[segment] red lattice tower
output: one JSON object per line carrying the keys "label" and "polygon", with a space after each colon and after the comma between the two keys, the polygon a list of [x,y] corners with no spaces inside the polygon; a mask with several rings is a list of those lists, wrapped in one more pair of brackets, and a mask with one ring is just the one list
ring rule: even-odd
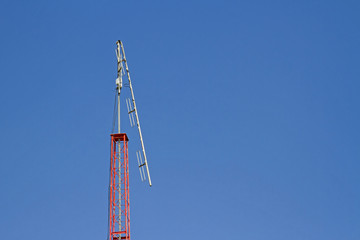
{"label": "red lattice tower", "polygon": [[118,240],[123,239],[130,240],[130,209],[129,186],[129,176],[128,153],[128,136],[124,133],[118,133],[114,134],[111,134],[111,148],[110,181],[110,193],[109,236],[109,240]]}

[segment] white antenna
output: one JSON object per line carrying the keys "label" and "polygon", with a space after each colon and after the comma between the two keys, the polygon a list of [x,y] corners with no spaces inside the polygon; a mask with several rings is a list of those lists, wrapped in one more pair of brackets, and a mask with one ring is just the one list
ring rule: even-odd
{"label": "white antenna", "polygon": [[[137,154],[138,161],[140,174],[142,180],[145,180],[147,174],[149,185],[152,186],[145,150],[138,114],[133,90],[131,80],[124,49],[123,44],[119,39],[117,43],[116,53],[118,62],[118,77],[116,81],[118,93],[118,120],[119,134],[120,132],[120,93],[122,86],[122,75],[124,71],[122,63],[124,62],[126,70],[126,73],[128,81],[131,94],[131,100],[127,98],[126,102],[131,126],[135,126],[135,121],[137,126],[141,144],[142,152],[138,151]],[[146,176],[143,167],[147,168],[146,169]],[[141,155],[143,155],[144,160],[143,160]],[[133,114],[135,114],[135,120],[134,118]]]}
{"label": "white antenna", "polygon": [[116,84],[117,96],[118,118],[118,133],[120,133],[120,95],[123,83],[122,82],[122,76],[124,71],[123,68],[122,61],[122,57],[120,49],[120,44],[118,40],[117,45],[116,53],[117,59],[117,73]]}

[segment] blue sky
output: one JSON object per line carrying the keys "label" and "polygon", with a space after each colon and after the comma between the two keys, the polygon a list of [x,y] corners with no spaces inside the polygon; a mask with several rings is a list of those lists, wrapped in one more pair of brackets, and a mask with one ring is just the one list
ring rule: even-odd
{"label": "blue sky", "polygon": [[0,163],[0,233],[2,239],[105,239],[107,232],[107,195],[110,135],[112,124],[116,71],[115,42],[120,38],[124,43],[133,82],[153,183],[152,189],[140,181],[134,153],[137,145],[135,129],[130,129],[128,119],[124,118],[122,124],[130,139],[131,225],[132,239],[174,239],[319,240],[360,240],[360,187],[359,108],[360,4],[356,1],[111,1],[19,1],[1,0],[0,5],[0,90],[1,127],[0,142],[2,156]]}

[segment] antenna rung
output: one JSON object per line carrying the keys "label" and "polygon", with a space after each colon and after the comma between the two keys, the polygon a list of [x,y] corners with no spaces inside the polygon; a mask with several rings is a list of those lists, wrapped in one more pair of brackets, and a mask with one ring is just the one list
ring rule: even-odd
{"label": "antenna rung", "polygon": [[130,126],[133,127],[135,126],[135,120],[133,115],[134,111],[136,114],[135,109],[135,107],[134,109],[131,103],[131,101],[128,97],[126,100],[126,103],[129,116]]}
{"label": "antenna rung", "polygon": [[146,176],[143,168],[141,167],[145,165],[146,164],[141,162],[143,162],[141,155],[141,152],[140,151],[136,151],[136,154],[139,167],[139,171],[141,179],[141,181],[142,181],[146,180]]}

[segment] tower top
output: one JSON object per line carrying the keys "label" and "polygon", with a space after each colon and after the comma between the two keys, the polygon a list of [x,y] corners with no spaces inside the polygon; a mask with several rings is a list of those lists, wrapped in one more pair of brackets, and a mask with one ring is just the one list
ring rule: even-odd
{"label": "tower top", "polygon": [[129,141],[129,140],[126,133],[113,133],[115,134],[111,134],[111,136],[116,142],[117,140],[124,141]]}

